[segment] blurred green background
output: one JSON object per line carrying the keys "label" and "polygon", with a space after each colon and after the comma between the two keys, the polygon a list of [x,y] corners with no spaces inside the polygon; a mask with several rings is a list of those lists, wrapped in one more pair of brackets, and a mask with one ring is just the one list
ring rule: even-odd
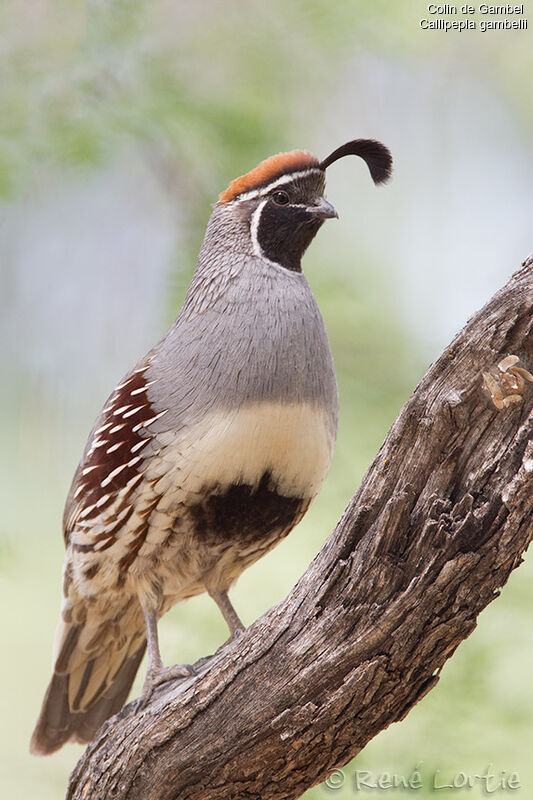
{"label": "blurred green background", "polygon": [[[328,193],[341,217],[325,227],[305,259],[305,269],[325,317],[339,374],[341,413],[338,447],[327,484],[305,521],[276,550],[244,574],[232,595],[247,624],[287,594],[333,527],[401,407],[428,366],[468,317],[506,280],[533,246],[531,226],[533,45],[530,32],[445,33],[419,30],[419,19],[428,16],[425,2],[384,0],[239,2],[147,0],[77,2],[73,0],[3,0],[0,6],[0,229],[1,433],[0,604],[2,611],[0,797],[53,800],[64,795],[67,776],[83,749],[70,745],[49,759],[30,758],[27,745],[49,675],[52,640],[60,598],[62,505],[89,429],[110,389],[173,321],[192,271],[212,202],[229,181],[279,149],[306,148],[322,156],[355,136],[382,138],[396,157],[394,181],[376,191],[361,161],[345,160],[328,171]],[[305,798],[355,797],[354,771],[370,770],[373,781],[385,772],[408,776],[418,764],[426,787],[413,793],[428,798],[435,769],[446,784],[458,773],[481,774],[490,763],[497,775],[517,772],[523,798],[532,796],[533,666],[531,558],[516,574],[445,669],[437,687],[403,721],[379,735],[345,771],[345,784],[338,788],[314,787]],[[165,663],[190,662],[216,649],[227,634],[216,606],[203,596],[173,609],[160,625]],[[437,797],[463,797],[468,791],[439,789]],[[391,789],[365,793],[398,796],[406,792]],[[485,796],[478,786],[467,797]]]}

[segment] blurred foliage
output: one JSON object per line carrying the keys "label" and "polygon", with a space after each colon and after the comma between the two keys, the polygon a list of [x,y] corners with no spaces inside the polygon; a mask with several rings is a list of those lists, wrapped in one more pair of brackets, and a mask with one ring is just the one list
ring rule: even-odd
{"label": "blurred foliage", "polygon": [[[2,120],[0,130],[0,195],[8,198],[22,191],[39,165],[77,169],[95,167],[132,142],[140,146],[170,192],[176,193],[186,210],[191,249],[197,250],[207,206],[229,180],[276,149],[295,147],[294,131],[314,128],[324,93],[335,86],[339,65],[347,54],[363,47],[378,47],[389,55],[399,51],[416,59],[437,48],[454,57],[458,39],[444,35],[419,36],[417,22],[426,7],[415,0],[395,4],[382,0],[338,0],[334,4],[313,0],[251,2],[204,0],[188,5],[167,0],[75,0],[42,0],[32,3],[4,0],[0,8],[0,27],[7,32],[0,53]],[[469,56],[496,77],[524,114],[532,114],[522,76],[533,67],[532,47],[516,47],[512,36],[477,35]],[[313,133],[303,145],[312,145]]]}

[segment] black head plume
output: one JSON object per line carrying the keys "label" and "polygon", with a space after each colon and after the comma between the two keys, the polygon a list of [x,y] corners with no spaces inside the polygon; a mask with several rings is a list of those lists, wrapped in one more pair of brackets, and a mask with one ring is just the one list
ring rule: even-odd
{"label": "black head plume", "polygon": [[336,161],[348,155],[354,155],[359,156],[364,159],[369,169],[372,179],[376,185],[386,182],[390,178],[392,170],[392,157],[390,152],[386,146],[376,140],[366,139],[358,139],[346,143],[338,148],[319,164],[319,167],[324,170]]}

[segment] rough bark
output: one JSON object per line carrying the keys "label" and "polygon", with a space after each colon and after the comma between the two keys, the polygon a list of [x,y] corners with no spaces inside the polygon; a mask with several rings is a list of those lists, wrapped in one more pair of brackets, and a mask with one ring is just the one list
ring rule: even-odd
{"label": "rough bark", "polygon": [[[295,798],[352,758],[381,730],[402,718],[437,682],[442,665],[475,627],[478,613],[497,596],[533,536],[533,384],[510,377],[496,366],[509,355],[519,356],[521,368],[533,369],[533,266],[528,262],[465,327],[427,373],[400,414],[333,533],[289,596],[255,622],[243,635],[198,664],[198,677],[161,687],[151,704],[136,714],[132,703],[102,728],[72,774],[67,798],[149,800],[252,798],[271,800]],[[506,406],[500,399],[505,395],[516,396]]]}

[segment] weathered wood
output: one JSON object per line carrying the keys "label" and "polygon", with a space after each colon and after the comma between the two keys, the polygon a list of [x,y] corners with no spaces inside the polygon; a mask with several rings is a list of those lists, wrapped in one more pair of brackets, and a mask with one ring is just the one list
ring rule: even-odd
{"label": "weathered wood", "polygon": [[67,795],[70,800],[107,798],[135,800],[219,800],[244,797],[271,800],[296,798],[354,756],[382,729],[401,718],[435,685],[444,662],[474,629],[478,613],[497,596],[533,536],[533,386],[522,373],[502,372],[497,365],[508,355],[518,355],[522,369],[533,369],[533,264],[526,264],[465,327],[427,373],[400,414],[337,527],[289,596],[259,619],[243,635],[198,664],[198,677],[162,687],[149,706],[135,714],[133,703],[106,724],[74,770]]}

